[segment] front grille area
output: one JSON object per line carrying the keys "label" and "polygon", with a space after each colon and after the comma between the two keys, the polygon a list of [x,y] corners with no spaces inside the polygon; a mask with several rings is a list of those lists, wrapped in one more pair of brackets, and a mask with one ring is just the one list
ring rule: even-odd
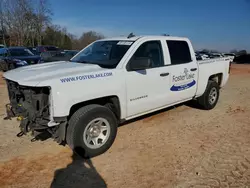
{"label": "front grille area", "polygon": [[49,107],[49,100],[50,88],[48,87],[34,87],[22,86],[17,83],[10,80],[6,80],[8,89],[10,104],[15,115],[16,116],[21,116],[28,121],[31,127],[35,128],[39,128],[39,126],[47,126],[47,122],[48,122],[50,118]]}

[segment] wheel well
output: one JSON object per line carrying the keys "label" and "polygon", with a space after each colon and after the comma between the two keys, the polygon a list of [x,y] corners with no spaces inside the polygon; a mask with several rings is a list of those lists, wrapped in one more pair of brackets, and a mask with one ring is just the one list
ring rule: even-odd
{"label": "wheel well", "polygon": [[209,81],[210,80],[217,82],[220,87],[221,85],[223,74],[221,73],[217,73],[219,74],[212,75],[209,77]]}
{"label": "wheel well", "polygon": [[68,118],[70,118],[74,112],[75,112],[80,108],[87,105],[92,104],[97,104],[102,105],[107,107],[114,113],[118,120],[120,120],[121,114],[120,108],[120,104],[119,100],[117,96],[106,96],[108,97],[104,97],[90,100],[82,102],[76,104],[71,107],[70,112]]}

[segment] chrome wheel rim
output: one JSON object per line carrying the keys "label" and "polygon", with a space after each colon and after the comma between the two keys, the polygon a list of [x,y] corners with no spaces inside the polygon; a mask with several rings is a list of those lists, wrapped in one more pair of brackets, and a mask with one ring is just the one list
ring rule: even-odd
{"label": "chrome wheel rim", "polygon": [[209,95],[209,101],[210,105],[212,105],[216,102],[218,94],[216,89],[217,88],[213,87],[210,92]]}
{"label": "chrome wheel rim", "polygon": [[83,140],[85,144],[88,148],[95,149],[102,147],[106,142],[108,139],[110,135],[110,125],[108,121],[106,119],[102,118],[96,118],[94,119],[88,123],[88,124],[85,128],[83,135]]}

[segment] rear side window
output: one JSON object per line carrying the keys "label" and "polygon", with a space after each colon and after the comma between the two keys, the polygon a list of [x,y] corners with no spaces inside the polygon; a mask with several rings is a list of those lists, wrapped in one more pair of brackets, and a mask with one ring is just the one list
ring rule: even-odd
{"label": "rear side window", "polygon": [[180,41],[168,40],[166,41],[167,43],[170,55],[171,60],[171,64],[175,65],[180,64],[187,63],[191,62],[191,56],[188,44],[186,41]]}

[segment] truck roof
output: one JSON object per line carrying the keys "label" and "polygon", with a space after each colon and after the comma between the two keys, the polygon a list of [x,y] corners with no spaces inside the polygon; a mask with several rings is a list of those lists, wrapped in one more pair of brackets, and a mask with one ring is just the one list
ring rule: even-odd
{"label": "truck roof", "polygon": [[135,36],[130,38],[126,37],[116,37],[101,39],[99,41],[117,40],[135,41],[139,39],[140,38],[149,38],[153,39],[152,38],[160,40],[160,39],[175,40],[188,40],[187,38],[183,37],[169,36],[153,35],[143,35],[139,36]]}

